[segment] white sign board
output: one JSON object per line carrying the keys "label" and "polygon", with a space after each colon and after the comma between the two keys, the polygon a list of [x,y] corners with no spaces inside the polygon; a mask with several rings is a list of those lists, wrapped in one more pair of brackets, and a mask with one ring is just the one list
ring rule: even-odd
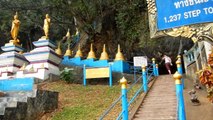
{"label": "white sign board", "polygon": [[147,56],[136,56],[133,58],[134,62],[134,66],[137,66],[141,67],[143,65],[147,66],[148,62],[147,61]]}

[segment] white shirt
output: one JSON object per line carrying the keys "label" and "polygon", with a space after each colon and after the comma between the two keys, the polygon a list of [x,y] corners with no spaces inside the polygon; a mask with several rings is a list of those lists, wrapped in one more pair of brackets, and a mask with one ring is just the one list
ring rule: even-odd
{"label": "white shirt", "polygon": [[167,56],[166,55],[163,59],[165,60],[165,63],[171,63],[171,58]]}

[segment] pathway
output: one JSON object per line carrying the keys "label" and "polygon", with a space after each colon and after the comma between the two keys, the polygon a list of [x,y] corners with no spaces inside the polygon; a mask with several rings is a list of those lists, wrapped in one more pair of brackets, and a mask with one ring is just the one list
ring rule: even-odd
{"label": "pathway", "polygon": [[163,75],[158,77],[148,94],[135,115],[133,120],[176,120],[177,111],[176,108],[177,105],[176,102],[175,83],[173,78],[172,75]]}

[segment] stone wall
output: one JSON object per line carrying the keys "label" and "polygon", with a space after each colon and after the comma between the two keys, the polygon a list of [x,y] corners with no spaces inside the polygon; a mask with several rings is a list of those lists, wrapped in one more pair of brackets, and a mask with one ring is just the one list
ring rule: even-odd
{"label": "stone wall", "polygon": [[0,116],[0,120],[34,120],[38,119],[39,116],[44,113],[53,111],[53,110],[58,108],[58,92],[54,92],[42,90],[37,90],[37,92],[36,97],[28,97],[27,102],[17,102],[17,107],[9,108],[7,107],[5,110],[5,114]]}
{"label": "stone wall", "polygon": [[[68,66],[60,65],[60,70],[62,71],[65,67],[72,68],[73,70],[74,83],[79,84],[83,84],[83,69],[82,67],[74,66]],[[121,73],[117,72],[113,72],[112,75],[113,85],[115,84],[119,84],[119,80],[123,77],[125,77],[128,81],[129,82],[134,82],[134,74]],[[88,79],[87,81],[89,86],[90,83],[91,84],[106,84],[106,86],[109,82],[108,78],[99,78],[95,79]],[[141,76],[141,74],[135,75],[137,76],[137,78]]]}

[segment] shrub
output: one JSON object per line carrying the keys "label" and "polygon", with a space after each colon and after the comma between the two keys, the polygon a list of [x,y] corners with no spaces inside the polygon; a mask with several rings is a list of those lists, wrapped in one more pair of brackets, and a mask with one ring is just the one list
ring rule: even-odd
{"label": "shrub", "polygon": [[60,79],[66,81],[68,83],[73,83],[74,81],[73,73],[73,69],[70,69],[66,67],[65,66],[64,70],[61,71],[60,75]]}

